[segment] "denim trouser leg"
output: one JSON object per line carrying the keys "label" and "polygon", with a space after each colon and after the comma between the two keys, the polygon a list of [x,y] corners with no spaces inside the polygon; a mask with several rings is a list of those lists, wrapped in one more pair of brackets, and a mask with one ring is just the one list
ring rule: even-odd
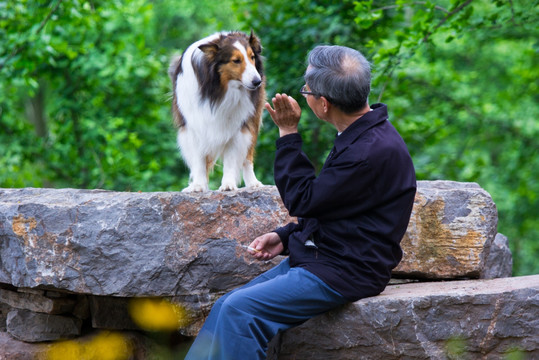
{"label": "denim trouser leg", "polygon": [[216,302],[199,334],[195,340],[186,358],[188,360],[255,360],[266,358],[267,344],[278,332],[296,326],[313,317],[345,303],[345,299],[313,274],[301,268],[290,268],[287,258],[281,264],[259,276],[247,284],[225,295]]}

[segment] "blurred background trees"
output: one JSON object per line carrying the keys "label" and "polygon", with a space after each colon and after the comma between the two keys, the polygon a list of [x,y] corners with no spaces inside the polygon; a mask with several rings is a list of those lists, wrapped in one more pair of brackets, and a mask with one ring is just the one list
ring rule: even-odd
{"label": "blurred background trees", "polygon": [[[266,67],[268,97],[279,91],[295,96],[304,108],[301,125],[306,150],[317,168],[321,166],[335,135],[331,127],[315,119],[300,95],[307,52],[317,44],[337,44],[353,47],[363,52],[373,65],[373,87],[370,102],[388,103],[391,120],[407,142],[420,180],[448,180],[476,182],[491,194],[499,210],[499,231],[509,237],[514,259],[514,274],[539,274],[539,124],[537,51],[539,50],[538,0],[342,1],[300,0],[296,1],[204,0],[69,0],[0,0],[0,187],[48,187],[101,188],[120,191],[178,191],[187,185],[188,173],[177,150],[170,112],[170,82],[167,75],[168,61],[195,40],[220,30],[254,30],[263,42]],[[274,142],[279,133],[266,114],[257,149],[256,173],[265,184],[272,184]],[[217,188],[220,178],[218,167],[211,187]]]}

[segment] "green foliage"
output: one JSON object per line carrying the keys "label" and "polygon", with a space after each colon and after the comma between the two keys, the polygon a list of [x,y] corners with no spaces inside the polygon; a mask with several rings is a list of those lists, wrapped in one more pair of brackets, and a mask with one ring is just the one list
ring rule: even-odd
{"label": "green foliage", "polygon": [[[186,48],[191,42],[218,30],[254,30],[262,39],[266,64],[268,98],[281,91],[296,97],[304,109],[300,126],[306,150],[316,167],[320,168],[335,136],[335,129],[315,118],[298,91],[302,85],[308,50],[319,44],[340,44],[361,50],[373,64],[372,102],[388,102],[391,121],[403,135],[413,156],[419,179],[440,179],[477,182],[493,196],[499,210],[499,231],[509,237],[517,275],[539,273],[539,218],[539,148],[538,65],[538,1],[464,0],[417,1],[391,0],[374,1],[270,0],[261,3],[250,0],[199,1],[177,0],[70,0],[0,0],[0,187],[68,187],[142,191],[180,190],[187,185],[188,172],[177,152],[170,112],[170,82],[166,73],[170,57]],[[274,144],[279,132],[266,114],[257,149],[256,173],[265,184],[272,184]],[[213,187],[221,172],[217,166]]]}
{"label": "green foliage", "polygon": [[[7,25],[1,27],[7,42],[7,51],[2,52],[2,82],[7,92],[19,91],[18,97],[2,97],[2,121],[12,134],[1,134],[7,139],[2,143],[10,145],[9,139],[24,137],[24,150],[17,155],[22,157],[22,169],[28,169],[21,180],[16,172],[2,172],[1,184],[18,185],[94,188],[105,188],[124,190],[163,186],[176,181],[173,175],[153,181],[154,174],[163,169],[174,166],[175,150],[173,144],[159,153],[155,152],[155,140],[163,136],[173,136],[169,125],[160,121],[161,109],[166,103],[165,88],[157,80],[163,71],[162,64],[146,45],[146,27],[150,25],[152,10],[146,1],[134,1],[52,2],[47,7],[31,1],[4,3]],[[25,116],[45,130],[39,138],[33,133],[31,124],[24,121]],[[12,156],[2,156],[3,161],[13,162]],[[22,106],[32,109],[31,113],[21,111]],[[30,170],[36,163],[35,174]]]}

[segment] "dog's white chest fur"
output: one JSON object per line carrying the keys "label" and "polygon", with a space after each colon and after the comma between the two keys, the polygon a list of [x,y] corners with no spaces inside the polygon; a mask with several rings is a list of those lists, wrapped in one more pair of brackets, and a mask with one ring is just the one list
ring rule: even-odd
{"label": "dog's white chest fur", "polygon": [[249,97],[247,90],[239,88],[229,88],[221,102],[216,107],[212,108],[209,101],[201,99],[200,90],[194,91],[185,86],[185,83],[191,83],[186,77],[179,74],[176,89],[178,96],[178,106],[184,117],[186,122],[186,129],[193,132],[196,137],[200,138],[200,145],[211,147],[221,147],[225,145],[240,131],[246,119],[253,115],[255,109],[253,104]]}

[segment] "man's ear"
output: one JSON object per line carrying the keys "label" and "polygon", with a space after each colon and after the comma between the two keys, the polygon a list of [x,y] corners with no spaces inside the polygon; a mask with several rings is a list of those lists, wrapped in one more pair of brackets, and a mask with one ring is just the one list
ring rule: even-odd
{"label": "man's ear", "polygon": [[327,113],[332,105],[331,104],[324,96],[319,97],[321,98],[322,102],[322,106],[324,113]]}

